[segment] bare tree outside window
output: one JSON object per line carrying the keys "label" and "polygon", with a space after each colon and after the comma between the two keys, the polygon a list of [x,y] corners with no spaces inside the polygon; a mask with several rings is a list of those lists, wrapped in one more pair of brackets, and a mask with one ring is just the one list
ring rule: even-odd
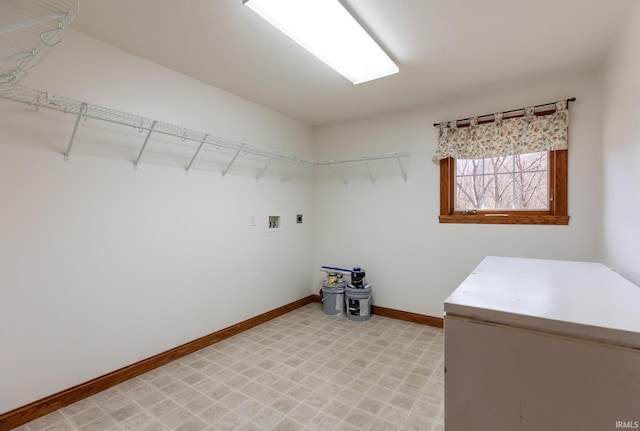
{"label": "bare tree outside window", "polygon": [[459,211],[472,210],[549,210],[549,198],[548,151],[522,154],[482,159],[456,159],[455,188],[455,209]]}

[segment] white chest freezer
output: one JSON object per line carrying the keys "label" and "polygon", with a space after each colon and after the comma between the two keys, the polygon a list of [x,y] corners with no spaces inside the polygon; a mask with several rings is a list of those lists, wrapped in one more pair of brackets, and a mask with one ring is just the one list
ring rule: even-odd
{"label": "white chest freezer", "polygon": [[445,431],[469,431],[612,430],[624,428],[640,428],[640,288],[602,264],[594,263],[496,257],[485,258],[445,302]]}

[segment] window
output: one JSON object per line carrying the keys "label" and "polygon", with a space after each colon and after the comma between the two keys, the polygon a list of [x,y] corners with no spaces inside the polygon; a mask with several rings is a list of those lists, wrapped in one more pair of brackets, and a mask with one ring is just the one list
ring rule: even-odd
{"label": "window", "polygon": [[[569,220],[567,213],[567,150],[558,150],[542,153],[548,167],[545,172],[512,171],[504,173],[492,173],[475,176],[476,186],[472,186],[474,179],[459,174],[461,170],[455,166],[489,161],[492,169],[494,163],[500,167],[500,162],[489,159],[469,160],[448,158],[440,161],[440,213],[439,222],[444,223],[522,224],[552,224],[567,225]],[[482,197],[482,200],[471,201],[467,196],[471,192],[473,196]],[[542,200],[546,200],[547,208],[543,207]]]}
{"label": "window", "polygon": [[[440,223],[522,224],[550,224],[567,225],[569,220],[567,209],[567,111],[560,109],[543,111],[534,114],[533,108],[527,108],[528,113],[503,120],[502,114],[495,114],[495,118],[480,123],[475,117],[466,125],[444,123],[440,125],[439,147],[433,159],[440,162]],[[564,114],[564,118],[547,118],[541,121],[536,118],[554,114]]]}
{"label": "window", "polygon": [[455,207],[456,211],[489,210],[548,210],[549,204],[548,171],[548,152],[543,151],[533,153],[502,156],[483,159],[457,159],[455,177]]}

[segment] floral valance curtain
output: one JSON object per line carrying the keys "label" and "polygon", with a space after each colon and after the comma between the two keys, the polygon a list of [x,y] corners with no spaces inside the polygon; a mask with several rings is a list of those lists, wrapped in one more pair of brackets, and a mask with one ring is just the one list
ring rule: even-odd
{"label": "floral valance curtain", "polygon": [[534,107],[524,108],[524,116],[520,117],[503,119],[503,113],[494,114],[494,122],[478,124],[478,117],[471,118],[468,127],[457,127],[457,121],[439,123],[439,137],[437,149],[433,157],[434,162],[450,157],[462,159],[477,159],[537,152],[567,149],[568,139],[568,118],[567,101],[555,102],[556,112],[552,114],[540,116],[534,115]]}

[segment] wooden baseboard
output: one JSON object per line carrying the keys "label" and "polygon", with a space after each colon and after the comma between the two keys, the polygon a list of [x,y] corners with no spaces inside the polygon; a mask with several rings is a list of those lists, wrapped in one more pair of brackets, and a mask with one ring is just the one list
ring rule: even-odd
{"label": "wooden baseboard", "polygon": [[439,328],[443,328],[444,324],[443,318],[434,317],[426,315],[410,312],[398,310],[372,305],[371,310],[372,314],[378,315],[405,321],[422,324]]}
{"label": "wooden baseboard", "polygon": [[[371,313],[382,316],[396,319],[410,322],[422,324],[439,328],[443,328],[444,324],[443,318],[434,317],[426,315],[383,307],[372,305],[371,308]],[[314,302],[321,302],[321,295],[312,295]]]}
{"label": "wooden baseboard", "polygon": [[310,303],[316,301],[315,295],[311,295],[218,331],[169,350],[94,379],[2,414],[0,414],[0,431],[7,431],[109,388],[206,347],[249,329]]}

